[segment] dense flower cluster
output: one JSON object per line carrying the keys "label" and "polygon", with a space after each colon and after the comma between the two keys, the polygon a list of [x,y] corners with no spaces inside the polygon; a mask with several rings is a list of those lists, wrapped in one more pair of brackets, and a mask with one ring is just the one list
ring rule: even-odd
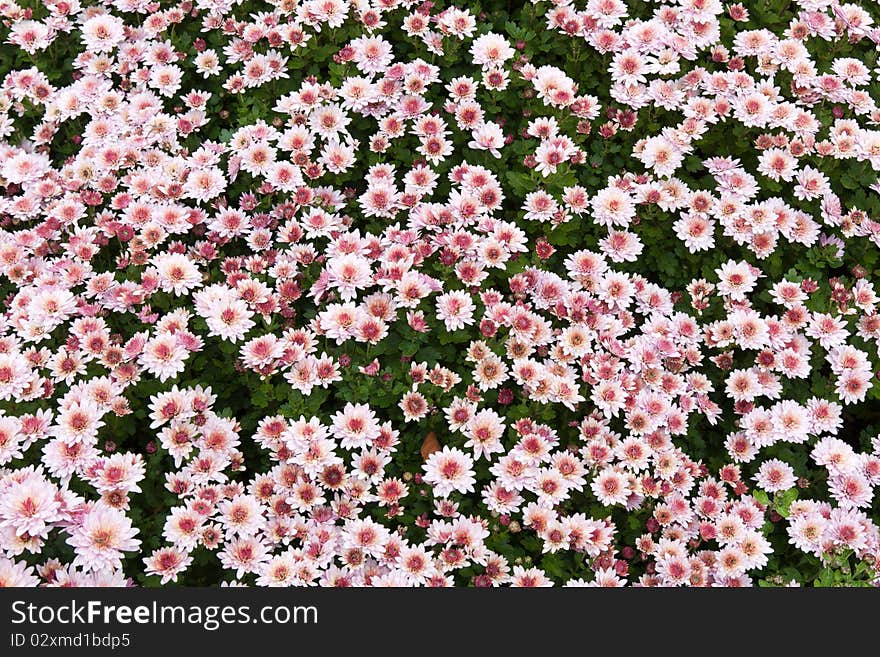
{"label": "dense flower cluster", "polygon": [[560,0],[476,10],[417,0],[195,0],[168,7],[144,0],[44,0],[36,9],[0,1],[0,188],[0,279],[4,295],[0,337],[0,585],[87,586],[182,583],[278,586],[546,586],[725,586],[880,582],[878,391],[880,202],[879,13],[875,7],[829,0],[724,5],[720,0]]}

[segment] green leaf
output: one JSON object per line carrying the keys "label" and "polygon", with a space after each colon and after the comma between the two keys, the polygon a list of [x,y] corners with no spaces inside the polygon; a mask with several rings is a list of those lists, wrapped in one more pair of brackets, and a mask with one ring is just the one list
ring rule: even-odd
{"label": "green leaf", "polygon": [[798,498],[798,492],[796,488],[792,488],[777,494],[775,500],[776,511],[782,516],[786,518],[789,517],[789,511],[791,504]]}

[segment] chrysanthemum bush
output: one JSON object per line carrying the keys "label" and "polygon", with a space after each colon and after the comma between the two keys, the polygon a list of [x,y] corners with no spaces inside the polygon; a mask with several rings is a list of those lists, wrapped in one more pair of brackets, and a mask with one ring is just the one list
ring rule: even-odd
{"label": "chrysanthemum bush", "polygon": [[829,0],[654,0],[450,3],[397,0],[0,1],[0,286],[0,584],[24,586],[161,585],[595,585],[688,586],[877,584],[880,558],[876,488],[880,482],[880,322],[878,294],[880,127],[877,4]]}

